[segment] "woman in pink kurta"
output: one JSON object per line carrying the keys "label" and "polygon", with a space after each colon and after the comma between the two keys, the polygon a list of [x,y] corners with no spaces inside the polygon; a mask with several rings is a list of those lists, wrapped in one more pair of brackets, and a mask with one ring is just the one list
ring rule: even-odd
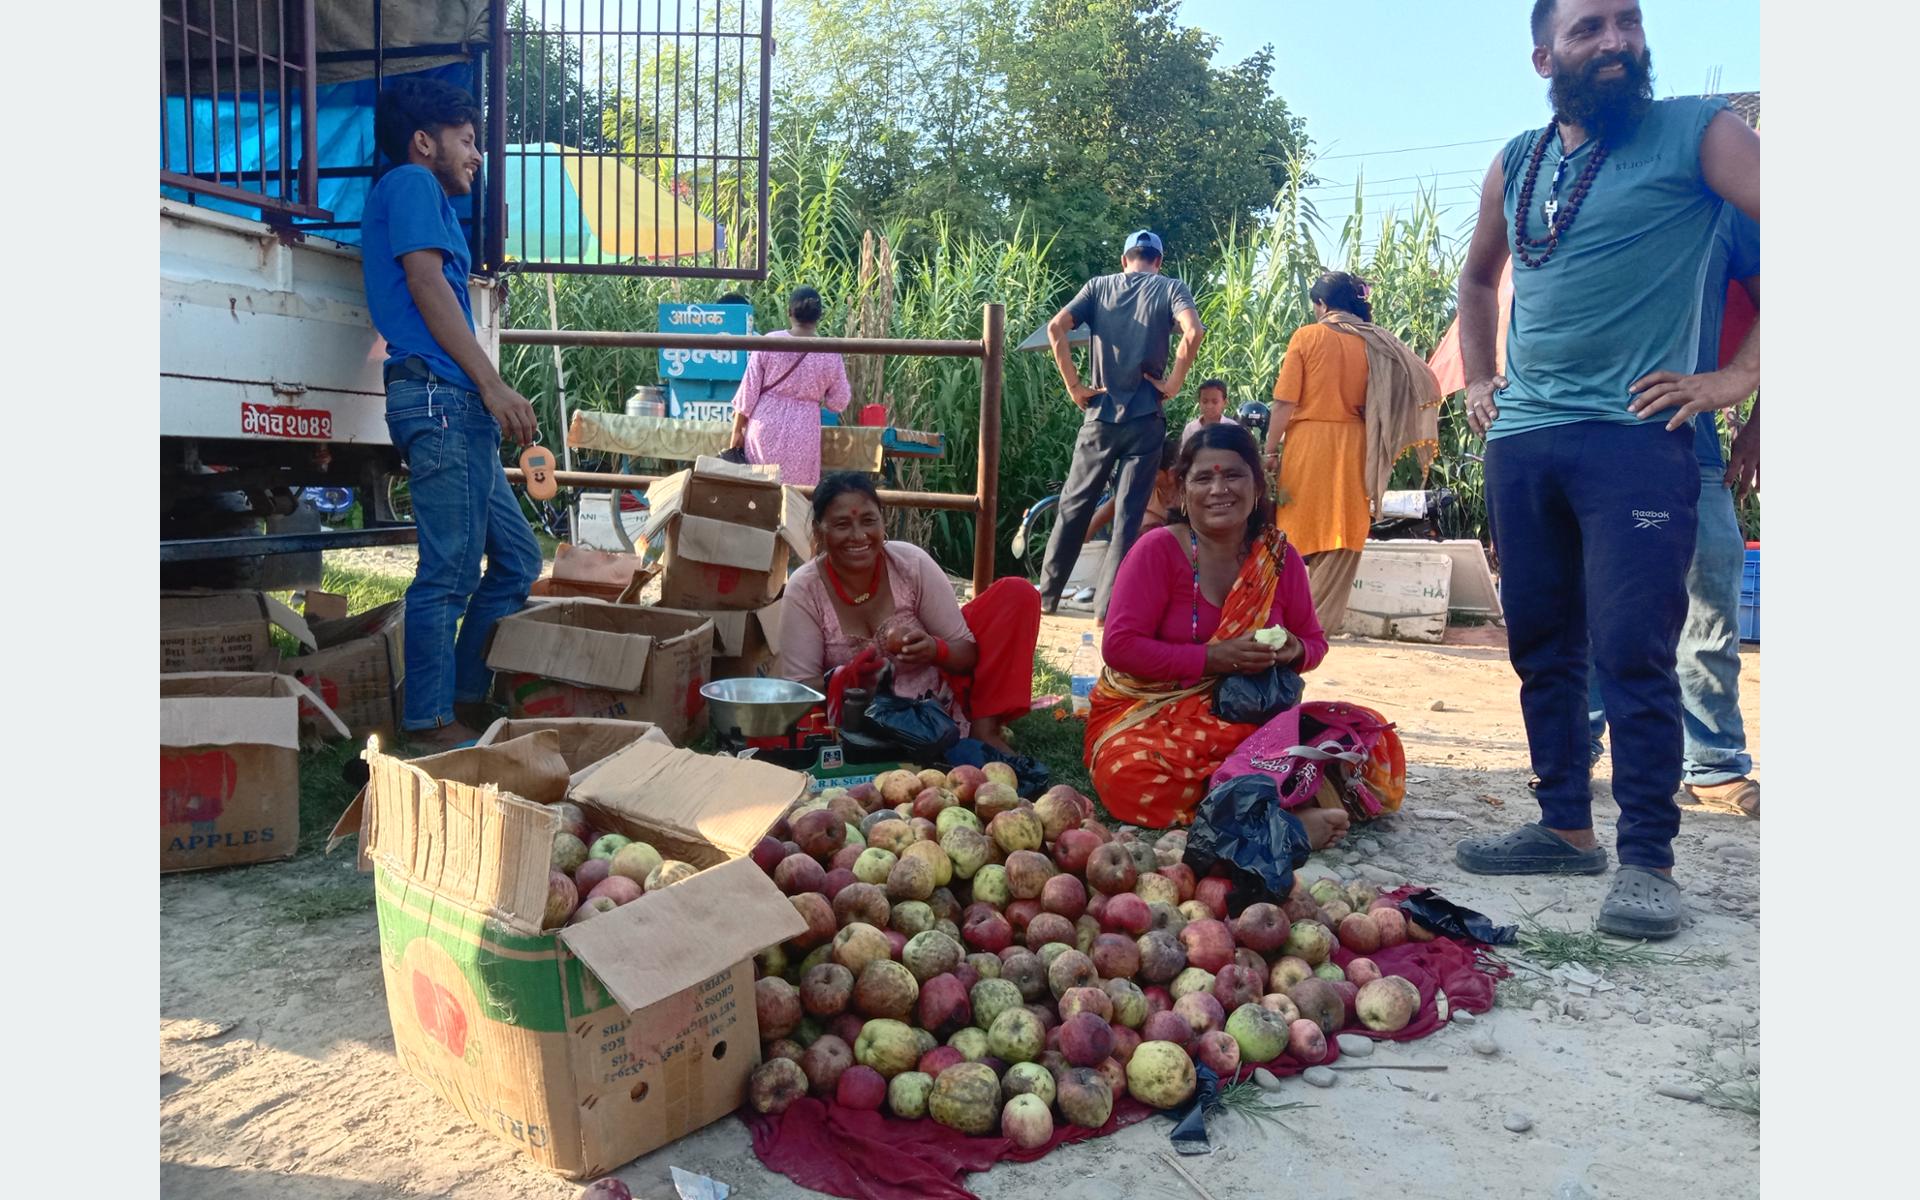
{"label": "woman in pink kurta", "polygon": [[1001,578],[963,607],[944,571],[926,551],[911,543],[885,539],[885,516],[870,478],[853,473],[835,473],[818,487],[813,499],[816,557],[796,571],[785,586],[778,674],[832,692],[828,677],[852,664],[871,648],[893,663],[892,691],[901,698],[934,697],[955,721],[962,733],[1008,753],[1003,726],[1030,711],[1034,655],[1041,621],[1038,589],[1023,578]]}
{"label": "woman in pink kurta", "polygon": [[[753,351],[734,399],[735,416],[729,449],[744,449],[750,463],[778,465],[783,483],[809,487],[819,483],[821,466],[821,407],[843,413],[851,401],[850,386],[841,355],[803,350],[795,351]],[[815,337],[823,306],[818,292],[810,286],[795,289],[789,302],[790,330],[770,333],[768,337]]]}

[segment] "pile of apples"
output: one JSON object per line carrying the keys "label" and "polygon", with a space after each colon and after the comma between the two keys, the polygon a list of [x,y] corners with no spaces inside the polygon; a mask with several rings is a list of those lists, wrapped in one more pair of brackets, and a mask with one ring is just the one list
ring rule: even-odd
{"label": "pile of apples", "polygon": [[554,836],[550,866],[549,891],[543,921],[544,931],[575,924],[634,900],[649,891],[669,886],[696,874],[697,868],[682,861],[666,859],[650,844],[617,833],[593,831],[584,808],[571,802],[560,802],[548,806],[560,814],[561,828]]}
{"label": "pile of apples", "polygon": [[806,933],[757,955],[756,1006],[765,1058],[750,1077],[747,1101],[759,1113],[779,1113],[804,1095],[911,1119],[925,1116],[972,1135],[998,1132],[1024,1148],[1047,1144],[1058,1119],[1074,1126],[1103,1127],[1116,1100],[1129,1094],[1156,1108],[1176,1107],[1193,1094],[1196,1060],[1229,1078],[1241,1067],[1287,1057],[1304,1066],[1324,1060],[1331,1035],[1351,1025],[1388,1034],[1407,1026],[1421,1006],[1417,987],[1358,956],[1343,969],[1331,960],[1336,943],[1359,955],[1432,935],[1366,887],[1325,880],[1227,918],[1228,878],[1196,875],[1183,861],[1186,833],[1171,831],[1151,841],[1132,829],[1108,829],[1085,796],[1064,785],[1029,803],[1017,795],[1012,769],[994,765],[886,773],[868,785],[827,791],[798,805],[752,853],[808,924]]}

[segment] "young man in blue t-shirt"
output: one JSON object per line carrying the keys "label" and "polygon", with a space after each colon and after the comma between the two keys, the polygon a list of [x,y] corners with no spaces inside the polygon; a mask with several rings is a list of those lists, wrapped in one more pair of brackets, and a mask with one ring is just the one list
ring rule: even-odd
{"label": "young man in blue t-shirt", "polygon": [[402,79],[381,92],[374,127],[380,152],[394,165],[377,181],[366,203],[362,239],[365,284],[372,321],[389,346],[385,367],[388,429],[409,470],[410,497],[418,530],[419,565],[405,599],[403,729],[409,738],[440,750],[472,740],[492,681],[483,654],[494,623],[524,605],[543,558],[504,473],[499,450],[503,430],[517,442],[530,444],[539,434],[532,405],[504,382],[475,336],[468,289],[470,250],[448,197],[469,195],[483,160],[476,144],[480,112],[468,92],[436,80]]}

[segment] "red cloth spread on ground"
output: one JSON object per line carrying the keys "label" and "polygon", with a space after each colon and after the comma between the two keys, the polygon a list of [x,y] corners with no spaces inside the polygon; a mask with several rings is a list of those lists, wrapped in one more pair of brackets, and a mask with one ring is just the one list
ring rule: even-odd
{"label": "red cloth spread on ground", "polygon": [[[1003,1137],[971,1137],[928,1119],[906,1120],[809,1098],[799,1100],[783,1114],[767,1116],[744,1112],[755,1150],[764,1165],[806,1188],[855,1200],[976,1200],[960,1181],[971,1172],[986,1170],[999,1160],[1033,1161],[1065,1143],[1105,1136],[1157,1112],[1131,1096],[1116,1100],[1109,1123],[1097,1130],[1061,1125],[1049,1145],[1022,1151]],[[1484,1014],[1493,1004],[1495,981],[1509,973],[1476,945],[1441,937],[1426,943],[1407,943],[1369,955],[1385,974],[1403,975],[1419,988],[1422,1004],[1414,1020],[1396,1034],[1376,1033],[1363,1027],[1340,1031],[1381,1040],[1409,1040],[1426,1036],[1443,1026],[1435,1001],[1435,990],[1444,990],[1450,1007]],[[1284,1055],[1268,1064],[1244,1064],[1238,1076],[1245,1079],[1255,1065],[1264,1065],[1278,1077],[1296,1074],[1308,1066]],[[1338,1046],[1330,1039],[1325,1066],[1338,1060]],[[1358,956],[1336,948],[1334,960],[1343,964]]]}

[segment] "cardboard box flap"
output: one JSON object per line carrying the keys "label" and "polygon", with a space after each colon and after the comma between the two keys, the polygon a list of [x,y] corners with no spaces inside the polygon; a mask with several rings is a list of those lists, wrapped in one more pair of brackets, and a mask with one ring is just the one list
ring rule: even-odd
{"label": "cardboard box flap", "polygon": [[552,579],[560,581],[603,584],[613,588],[624,588],[645,565],[642,557],[635,554],[607,552],[561,542],[556,547],[551,574]]}
{"label": "cardboard box flap", "polygon": [[756,627],[769,650],[777,657],[779,653],[779,629],[782,612],[782,600],[756,610],[708,611],[701,614],[715,624],[715,654],[722,657],[736,657],[744,653],[749,627]]}
{"label": "cardboard box flap", "polygon": [[299,704],[306,701],[342,738],[350,736],[346,726],[319,697],[298,680],[288,676],[262,672],[192,672],[160,675],[161,746],[266,745],[295,750],[299,748]]}
{"label": "cardboard box flap", "polygon": [[500,744],[541,732],[550,732],[555,735],[558,751],[570,772],[570,784],[575,783],[602,760],[635,741],[645,738],[670,746],[672,742],[652,723],[619,719],[589,718],[498,718],[484,733],[476,744],[482,747]]}
{"label": "cardboard box flap", "polygon": [[287,697],[246,697],[218,698],[193,697],[189,698],[163,698],[160,703],[160,744],[164,747],[263,745],[298,750],[298,704]]}
{"label": "cardboard box flap", "polygon": [[715,630],[715,651],[719,656],[736,657],[743,653],[748,619],[752,614],[749,610],[714,611],[704,614],[713,622]]}
{"label": "cardboard box flap", "polygon": [[679,514],[685,489],[692,476],[691,470],[683,470],[656,481],[647,488],[648,519],[642,528],[640,538],[635,542],[654,542],[663,532],[670,521]]}
{"label": "cardboard box flap", "polygon": [[560,748],[560,734],[551,730],[542,730],[480,746],[467,747],[411,760],[418,767],[440,780],[479,786],[490,784],[536,804],[551,804],[565,799],[570,767]]}
{"label": "cardboard box flap", "polygon": [[[555,810],[501,790],[492,783],[476,784],[435,778],[423,765],[447,769],[446,763],[425,759],[407,762],[371,749],[366,756],[371,771],[364,808],[362,852],[383,869],[522,933],[540,932],[548,890],[552,839],[561,822]],[[474,756],[454,763],[464,773],[480,773],[488,756],[511,760],[497,746],[456,753]]]}
{"label": "cardboard box flap", "polygon": [[800,559],[804,560],[813,556],[811,502],[798,488],[788,487],[784,489],[780,531],[781,538]]}
{"label": "cardboard box flap", "polygon": [[780,629],[784,614],[784,596],[772,604],[757,610],[755,617],[759,625],[762,637],[771,653],[778,659],[780,652]]}
{"label": "cardboard box flap", "polygon": [[689,560],[750,571],[766,571],[774,560],[776,540],[773,532],[684,513],[680,520],[676,545],[678,555]]}
{"label": "cardboard box flap", "polygon": [[643,687],[655,638],[647,634],[618,632],[590,616],[595,606],[574,599],[546,604],[503,620],[496,625],[486,665],[496,672],[524,673],[584,686],[636,692]]}
{"label": "cardboard box flap", "polygon": [[747,855],[772,826],[806,793],[805,775],[768,764],[665,747],[642,740],[603,761],[591,775],[574,789],[573,798],[584,804],[594,804],[676,836],[710,844],[733,855]]}
{"label": "cardboard box flap", "polygon": [[559,939],[590,969],[622,1009],[634,1013],[724,971],[766,947],[804,932],[807,924],[771,880],[750,858],[737,858],[706,869],[677,884],[651,892],[634,901],[559,932]]}
{"label": "cardboard box flap", "polygon": [[163,593],[161,599],[161,628],[163,633],[169,630],[206,628],[263,619],[281,628],[308,649],[317,649],[314,637],[305,618],[284,603],[265,593],[257,592],[184,591]]}
{"label": "cardboard box flap", "polygon": [[310,626],[314,649],[324,650],[363,638],[381,635],[399,627],[404,619],[404,600],[395,600],[358,614],[335,619],[315,620]]}
{"label": "cardboard box flap", "polygon": [[265,593],[261,593],[262,604],[269,619],[309,649],[317,648],[315,637],[304,617],[288,605]]}
{"label": "cardboard box flap", "polygon": [[716,456],[701,455],[696,458],[692,471],[692,475],[757,484],[779,484],[779,467],[775,464],[743,464],[730,462]]}

